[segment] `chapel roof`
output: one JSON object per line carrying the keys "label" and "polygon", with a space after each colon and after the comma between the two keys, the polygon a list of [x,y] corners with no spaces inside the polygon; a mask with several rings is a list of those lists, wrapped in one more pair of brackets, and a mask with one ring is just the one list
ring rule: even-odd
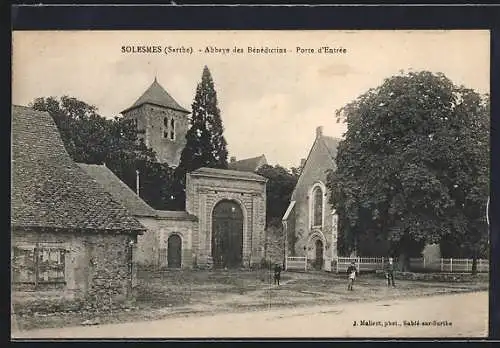
{"label": "chapel roof", "polygon": [[136,101],[133,105],[126,109],[121,112],[122,114],[139,107],[145,104],[150,104],[163,107],[170,109],[176,110],[188,114],[191,112],[189,111],[178,104],[173,98],[158,82],[156,78],[153,82],[147,89]]}
{"label": "chapel roof", "polygon": [[74,162],[66,151],[55,122],[47,112],[40,112],[24,106],[13,106],[12,115],[12,155],[11,164],[12,168],[11,187],[11,223],[13,227],[30,227],[39,229],[64,230],[81,230],[99,232],[126,233],[142,233],[146,229],[119,203]]}

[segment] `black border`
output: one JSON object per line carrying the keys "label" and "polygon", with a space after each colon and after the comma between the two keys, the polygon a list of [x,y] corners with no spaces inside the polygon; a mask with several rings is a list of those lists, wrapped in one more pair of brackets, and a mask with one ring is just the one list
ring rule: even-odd
{"label": "black border", "polygon": [[[492,110],[491,137],[491,176],[490,229],[491,260],[499,260],[498,217],[492,212],[500,212],[500,207],[495,198],[499,196],[499,167],[500,157],[498,153],[500,140],[497,135],[500,85],[498,63],[500,59],[500,7],[493,5],[468,6],[424,5],[387,5],[303,6],[299,5],[286,7],[268,6],[161,6],[143,5],[139,6],[99,5],[36,5],[11,5],[10,10],[11,29],[16,30],[175,30],[212,29],[253,30],[346,29],[386,29],[491,29],[491,92]],[[491,280],[490,297],[490,338],[500,339],[500,301],[498,288],[500,277],[498,263],[491,262],[490,273]],[[9,92],[11,87],[10,65],[4,64],[7,74],[6,82]],[[10,41],[5,51],[7,62],[11,62]],[[10,114],[10,105],[4,102],[5,115]],[[4,117],[6,124],[4,129],[10,130],[10,122],[8,117]],[[393,341],[374,339],[372,341],[387,344]],[[354,340],[342,340],[342,345],[350,345]],[[285,344],[305,343],[298,340],[294,340]],[[69,342],[70,341],[49,342],[50,345]],[[414,339],[400,339],[400,341],[417,341]],[[138,342],[154,343],[150,340],[142,340]],[[9,24],[9,17],[1,23]],[[7,233],[7,238],[6,245],[11,244]],[[189,340],[176,341],[186,344]],[[91,340],[92,344],[101,340]],[[0,11],[3,15],[10,12]],[[7,265],[9,260],[5,252]],[[43,341],[35,341],[41,345]],[[456,342],[465,340],[451,340]]]}

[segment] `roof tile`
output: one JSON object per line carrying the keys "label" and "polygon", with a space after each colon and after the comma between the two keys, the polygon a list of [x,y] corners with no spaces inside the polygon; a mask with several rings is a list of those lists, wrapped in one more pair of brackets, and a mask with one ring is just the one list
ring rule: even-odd
{"label": "roof tile", "polygon": [[12,119],[12,175],[11,198],[11,222],[13,226],[111,231],[119,233],[124,232],[141,232],[146,229],[117,202],[85,173],[70,157],[66,151],[56,125],[50,115],[45,112],[39,112],[27,107],[19,106],[13,106]]}

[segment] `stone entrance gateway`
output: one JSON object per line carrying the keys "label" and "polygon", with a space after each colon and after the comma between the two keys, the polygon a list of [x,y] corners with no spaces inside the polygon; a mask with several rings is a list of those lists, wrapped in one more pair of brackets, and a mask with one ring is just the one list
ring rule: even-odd
{"label": "stone entrance gateway", "polygon": [[167,243],[168,244],[167,255],[168,268],[181,268],[182,260],[182,241],[180,236],[176,234],[173,234],[169,236]]}
{"label": "stone entrance gateway", "polygon": [[214,207],[212,220],[213,224],[212,229],[212,256],[215,268],[238,268],[242,266],[243,246],[243,213],[238,203],[230,200],[222,200]]}
{"label": "stone entrance gateway", "polygon": [[223,267],[234,268],[248,268],[261,264],[264,257],[266,205],[266,183],[267,179],[254,173],[211,168],[200,168],[186,175],[186,211],[198,218],[198,223],[194,225],[192,244],[193,264],[201,268]]}

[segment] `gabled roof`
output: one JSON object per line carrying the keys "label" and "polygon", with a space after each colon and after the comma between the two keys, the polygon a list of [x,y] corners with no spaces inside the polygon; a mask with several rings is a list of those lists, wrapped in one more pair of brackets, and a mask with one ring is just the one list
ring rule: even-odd
{"label": "gabled roof", "polygon": [[337,153],[338,144],[340,143],[340,139],[328,136],[318,135],[315,139],[310,149],[307,157],[300,174],[293,192],[292,193],[292,197],[295,197],[295,192],[303,180],[302,177],[303,177],[304,169],[307,165],[313,151],[317,146],[324,146],[330,155],[329,158],[335,166]]}
{"label": "gabled roof", "polygon": [[138,107],[145,104],[151,104],[183,112],[189,114],[190,112],[178,104],[162,86],[158,82],[155,77],[155,80],[143,94],[133,105],[126,109],[121,112],[122,114]]}
{"label": "gabled roof", "polygon": [[322,136],[321,139],[326,147],[331,156],[331,157],[335,162],[337,154],[337,149],[340,142],[340,139],[328,136]]}
{"label": "gabled roof", "polygon": [[192,176],[200,176],[220,178],[229,179],[249,180],[254,181],[267,182],[267,179],[265,177],[255,174],[256,173],[238,171],[225,169],[219,169],[203,167],[196,170],[188,174]]}
{"label": "gabled roof", "polygon": [[146,229],[99,185],[88,176],[70,157],[66,151],[56,125],[51,116],[45,112],[39,112],[27,107],[13,106],[12,119],[12,156],[11,221],[12,227],[29,227],[55,230],[92,230],[96,232],[131,233],[142,233]]}
{"label": "gabled roof", "polygon": [[267,163],[266,159],[264,155],[245,159],[229,163],[228,165],[228,169],[240,171],[251,172],[255,172],[262,164],[266,164]]}
{"label": "gabled roof", "polygon": [[145,202],[127,185],[122,181],[108,168],[104,165],[97,165],[78,163],[79,166],[86,171],[89,176],[90,176],[108,192],[116,200],[122,204],[132,215],[137,216],[155,217],[156,215],[154,209]]}

